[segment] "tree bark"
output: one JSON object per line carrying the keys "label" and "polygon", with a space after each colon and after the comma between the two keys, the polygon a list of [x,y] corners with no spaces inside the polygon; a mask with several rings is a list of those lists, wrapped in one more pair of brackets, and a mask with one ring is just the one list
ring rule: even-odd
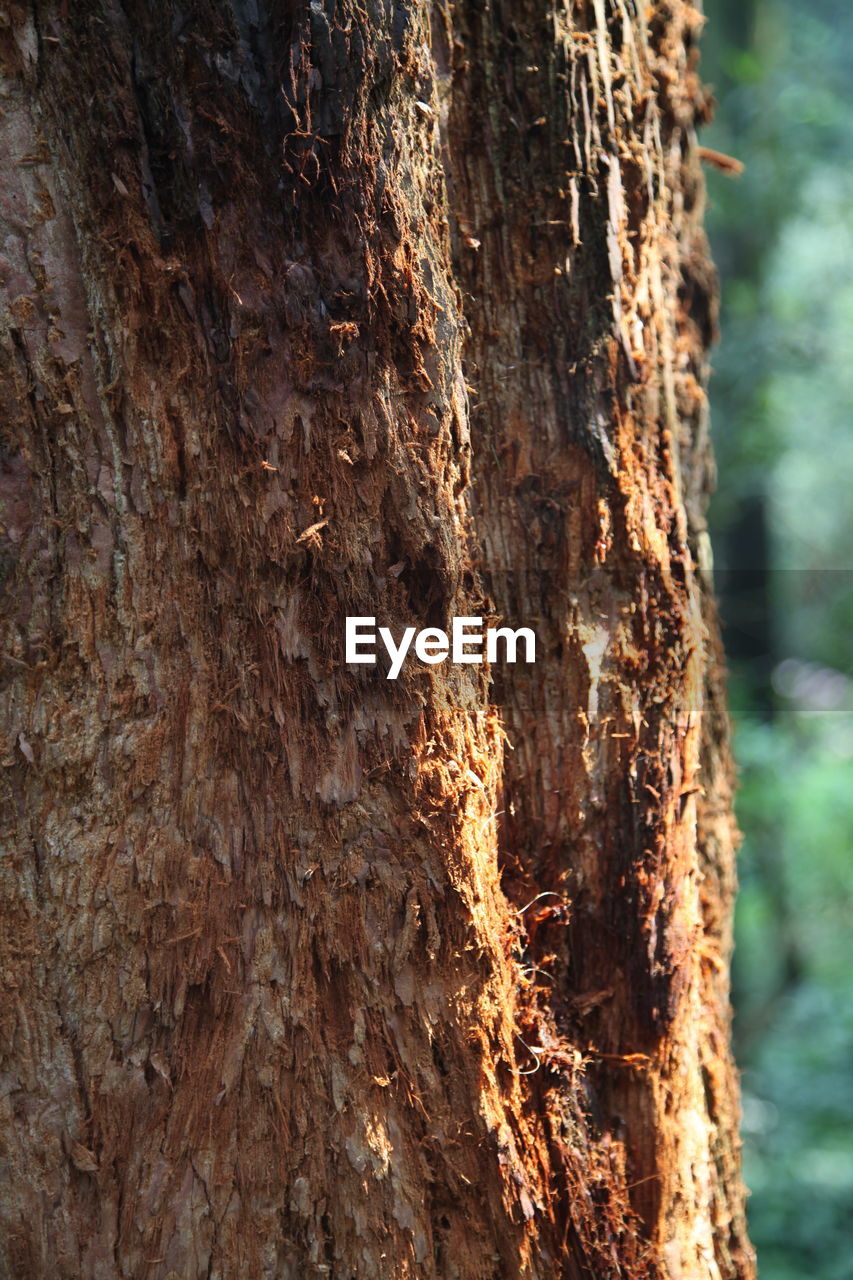
{"label": "tree bark", "polygon": [[[10,4],[2,23],[3,452],[0,456],[4,745],[1,1257],[8,1277],[256,1278],[745,1278],[753,1275],[739,1174],[736,1080],[729,1052],[728,968],[735,837],[716,621],[708,589],[703,510],[710,475],[705,388],[716,292],[705,243],[695,126],[708,108],[696,70],[697,9],[679,0],[639,8],[630,0],[404,0],[94,0],[86,4]],[[406,666],[399,680],[343,660],[344,617],[367,614],[396,629],[477,615],[538,631],[536,666]]]}

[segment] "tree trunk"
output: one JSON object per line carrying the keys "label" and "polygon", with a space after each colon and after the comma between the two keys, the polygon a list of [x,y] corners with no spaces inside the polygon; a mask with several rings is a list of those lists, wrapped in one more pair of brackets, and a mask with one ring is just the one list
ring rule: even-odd
{"label": "tree trunk", "polygon": [[[690,4],[535,0],[98,0],[8,5],[2,25],[3,452],[0,456],[4,754],[2,960],[3,1276],[154,1280],[617,1277],[725,1280],[753,1276],[739,1177],[736,1082],[728,1048],[728,969],[734,842],[716,624],[705,575],[703,504],[708,485],[706,350],[714,328],[714,279],[705,248],[695,123],[707,108],[695,66],[700,16]],[[399,680],[344,661],[344,618],[359,614],[398,631],[474,615],[537,631],[536,665],[405,665]]]}

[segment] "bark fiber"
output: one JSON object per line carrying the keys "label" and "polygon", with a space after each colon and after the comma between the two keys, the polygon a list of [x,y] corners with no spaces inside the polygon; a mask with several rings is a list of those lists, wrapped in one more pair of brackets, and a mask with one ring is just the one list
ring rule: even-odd
{"label": "bark fiber", "polygon": [[[0,1274],[19,1280],[312,1280],[551,1280],[747,1280],[755,1274],[744,1223],[727,1000],[734,848],[726,722],[703,514],[710,477],[705,384],[715,308],[695,132],[708,107],[696,70],[700,12],[682,0],[311,0],[36,0],[0,14],[1,578],[3,632],[0,1082]],[[344,617],[369,614],[399,630],[473,614],[538,631],[535,667],[406,666],[400,679],[343,662]]]}

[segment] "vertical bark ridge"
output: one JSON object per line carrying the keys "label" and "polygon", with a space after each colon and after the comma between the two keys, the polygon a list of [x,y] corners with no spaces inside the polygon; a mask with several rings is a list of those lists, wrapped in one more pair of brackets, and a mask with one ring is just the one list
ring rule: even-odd
{"label": "vertical bark ridge", "polygon": [[[520,902],[547,893],[526,917],[532,981],[526,1018],[544,1052],[541,1105],[559,1136],[567,1111],[585,1116],[596,1148],[615,1151],[625,1168],[607,1188],[621,1222],[638,1213],[657,1262],[670,1275],[751,1275],[736,1162],[737,1090],[727,1044],[729,936],[719,933],[731,907],[734,841],[730,820],[725,727],[720,717],[716,622],[707,600],[704,501],[709,484],[705,355],[714,330],[715,283],[701,226],[703,192],[694,129],[707,107],[696,72],[697,10],[680,2],[656,7],[646,27],[629,4],[496,4],[438,7],[439,62],[448,65],[443,138],[457,225],[457,269],[472,337],[466,345],[466,377],[472,385],[473,499],[488,584],[499,616],[537,620],[544,651],[534,671],[506,679],[498,693],[512,750],[505,758],[501,852],[507,890]],[[570,1197],[582,1255],[596,1274],[609,1271],[600,1205],[585,1211]],[[552,1139],[556,1177],[572,1187],[575,1144]],[[584,1060],[586,1098],[572,1081],[575,1061]],[[558,894],[571,904],[571,920],[555,903]]]}

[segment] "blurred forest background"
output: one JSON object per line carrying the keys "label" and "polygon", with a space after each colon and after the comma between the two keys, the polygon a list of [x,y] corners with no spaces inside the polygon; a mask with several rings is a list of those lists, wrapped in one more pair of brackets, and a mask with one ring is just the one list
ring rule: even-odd
{"label": "blurred forest background", "polygon": [[734,182],[708,167],[709,231],[722,282],[722,341],[715,353],[711,400],[719,485],[710,513],[716,576],[724,616],[740,778],[738,816],[743,831],[734,977],[736,1051],[743,1071],[745,1159],[751,1229],[763,1280],[848,1280],[853,1274],[853,703],[853,430],[853,6],[846,0],[707,0],[702,72],[717,98],[716,118],[700,141],[745,162],[745,174]]}

